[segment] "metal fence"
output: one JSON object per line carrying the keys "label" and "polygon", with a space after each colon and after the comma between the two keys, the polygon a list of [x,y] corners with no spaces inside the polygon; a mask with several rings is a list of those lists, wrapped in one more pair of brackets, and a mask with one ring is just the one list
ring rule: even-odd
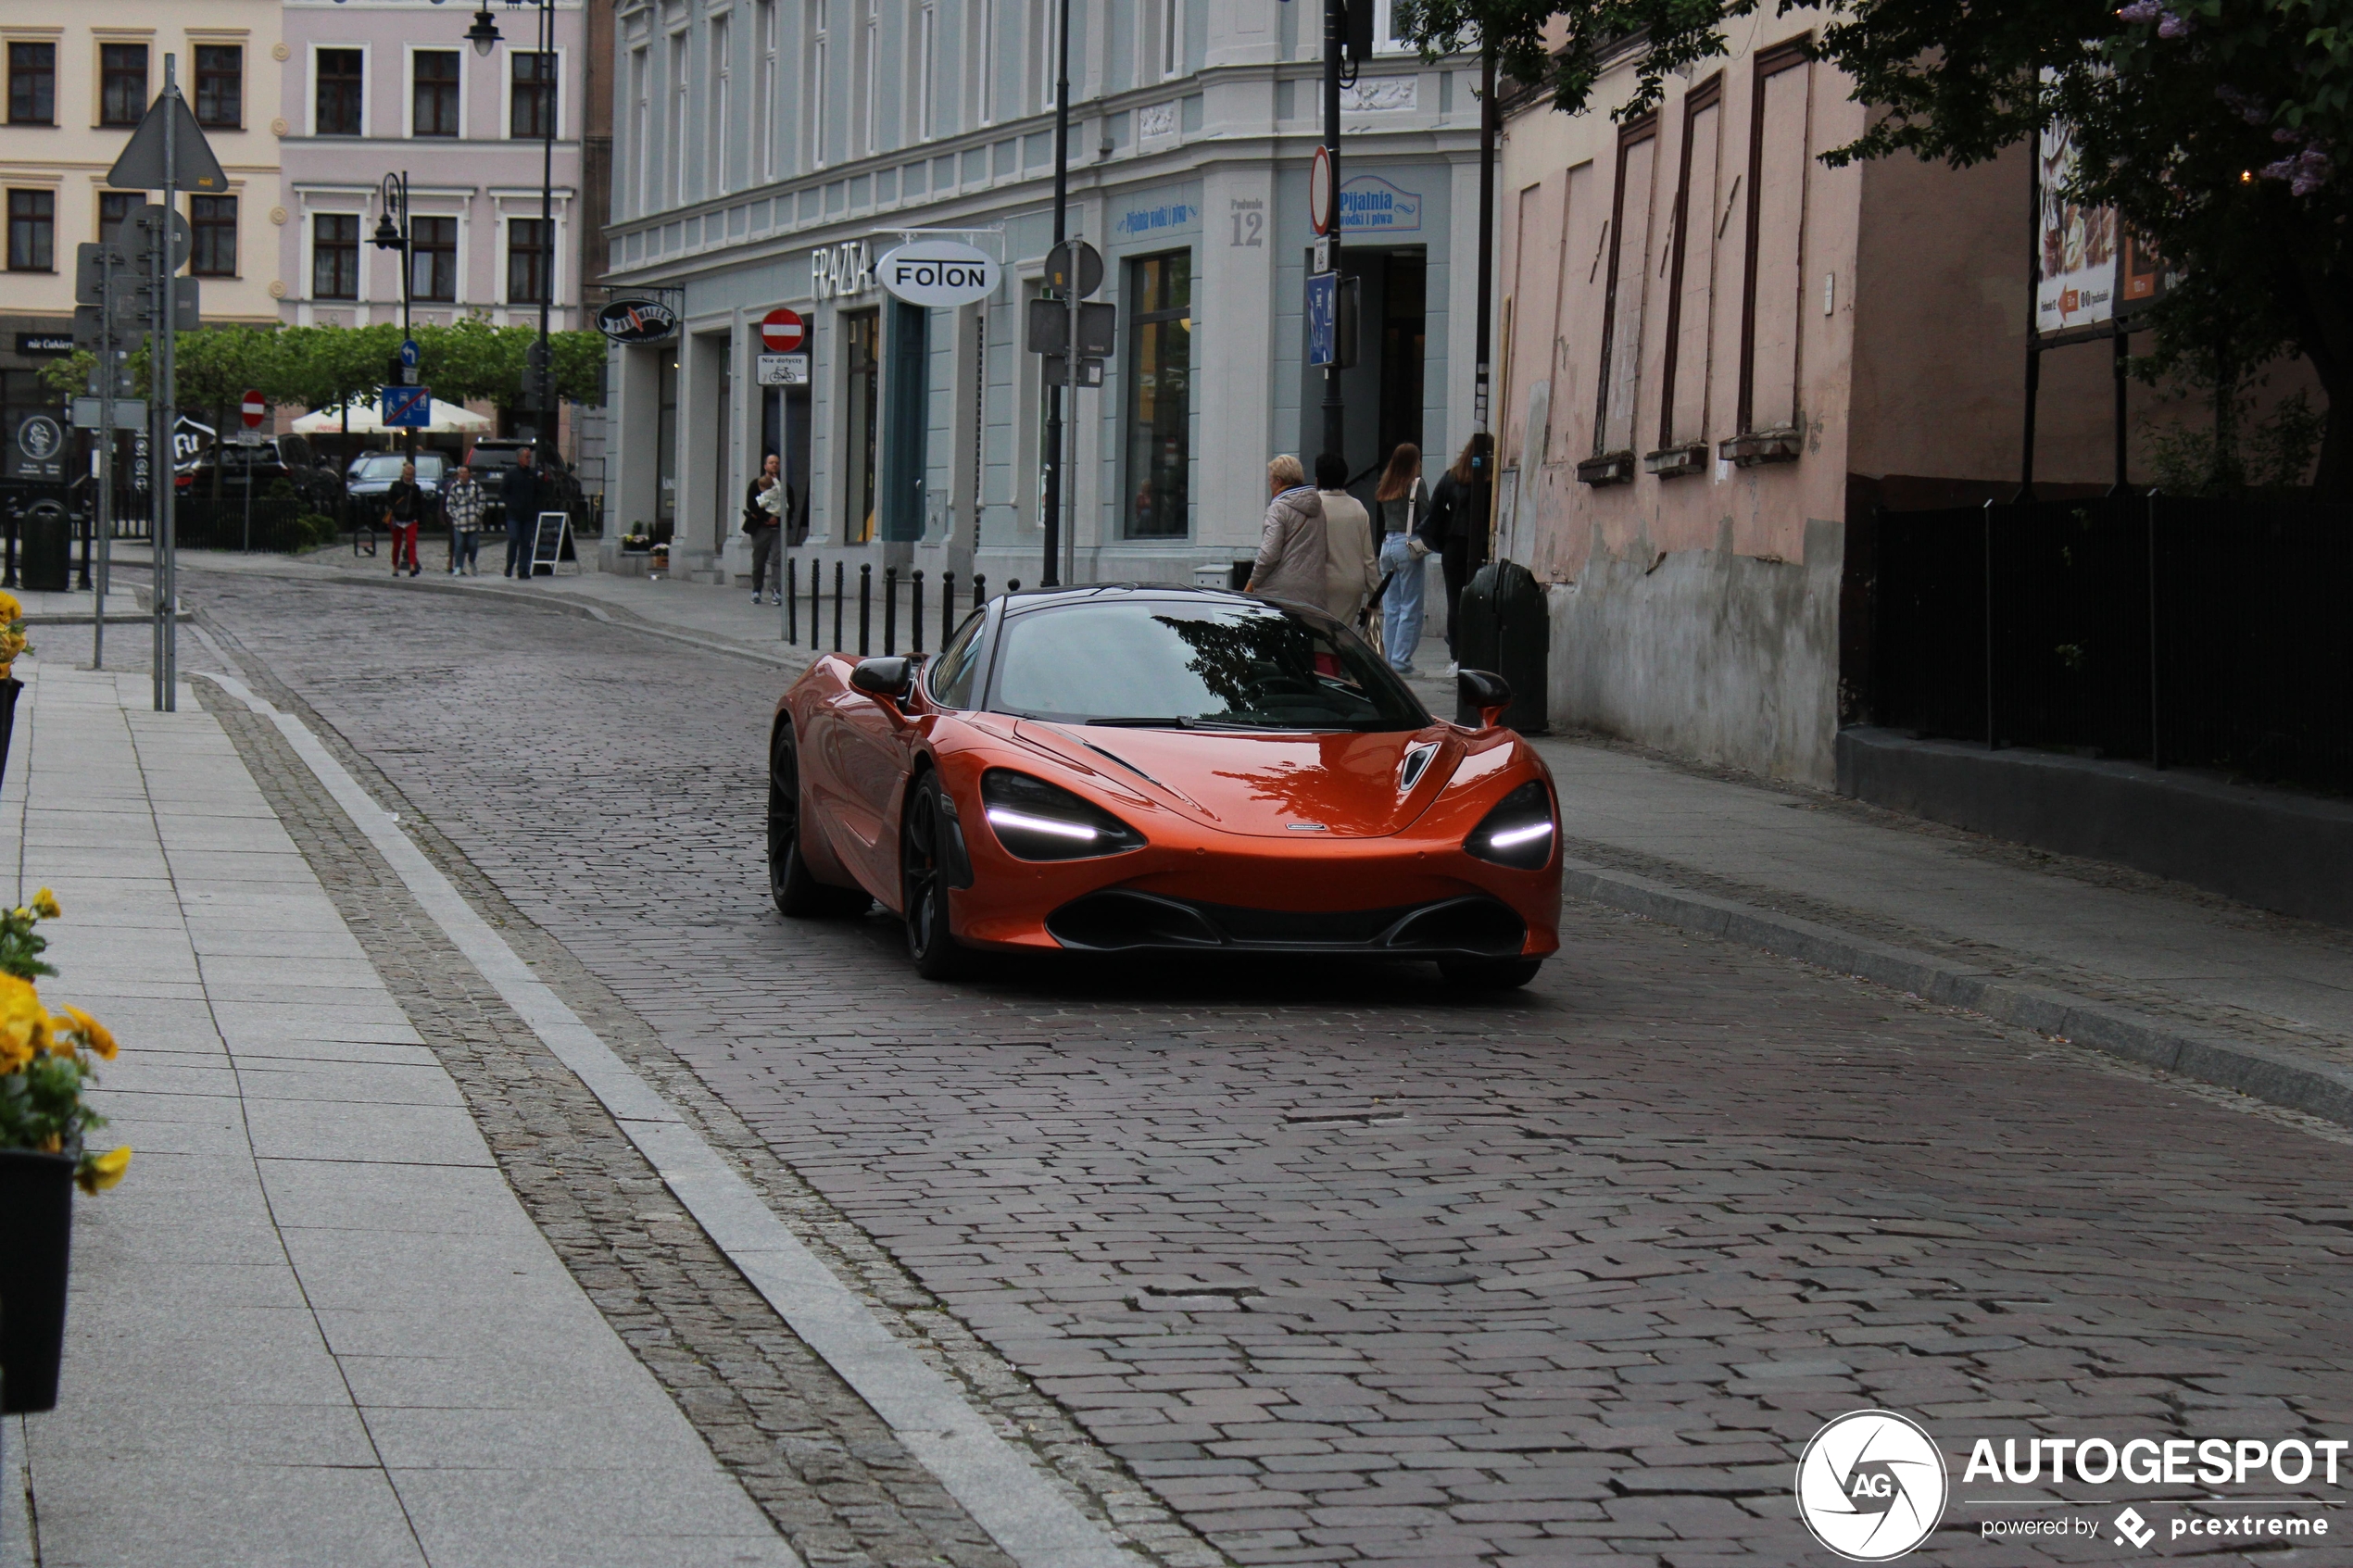
{"label": "metal fence", "polygon": [[2228,771],[2245,777],[2353,793],[2353,508],[2307,503],[2133,497],[1881,514],[1870,713],[1875,722],[1931,734]]}
{"label": "metal fence", "polygon": [[[885,566],[878,577],[871,562],[860,562],[853,582],[845,559],[833,559],[829,588],[823,560],[787,556],[784,571],[786,639],[794,645],[866,656],[925,652],[928,627],[936,613],[937,646],[944,646],[966,614],[982,607],[988,598],[987,575],[976,573],[970,578],[968,605],[960,594],[956,573],[943,571],[930,586],[937,612],[928,612],[925,573],[919,569],[903,575],[896,566]],[[1022,584],[1014,578],[1004,591],[1017,594]],[[902,596],[907,608],[903,623],[900,613]],[[830,608],[830,643],[826,634]]]}

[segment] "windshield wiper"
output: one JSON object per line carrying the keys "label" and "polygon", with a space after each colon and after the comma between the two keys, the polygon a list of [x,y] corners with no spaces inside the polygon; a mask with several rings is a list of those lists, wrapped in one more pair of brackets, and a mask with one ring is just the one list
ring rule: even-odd
{"label": "windshield wiper", "polygon": [[1192,727],[1192,721],[1181,716],[1121,716],[1090,718],[1082,721],[1090,726],[1144,728],[1166,727],[1186,728]]}

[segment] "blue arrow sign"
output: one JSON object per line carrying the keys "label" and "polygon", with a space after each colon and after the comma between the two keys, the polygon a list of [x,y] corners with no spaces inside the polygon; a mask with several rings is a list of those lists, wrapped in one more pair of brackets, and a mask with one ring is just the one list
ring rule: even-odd
{"label": "blue arrow sign", "polygon": [[380,419],[385,427],[428,427],[431,420],[429,389],[422,386],[384,386],[380,391]]}
{"label": "blue arrow sign", "polygon": [[399,347],[398,354],[400,362],[404,368],[414,370],[420,363],[420,349],[418,344],[412,339],[403,341]]}
{"label": "blue arrow sign", "polygon": [[1327,272],[1310,275],[1307,280],[1305,304],[1309,345],[1308,360],[1311,367],[1328,367],[1336,362],[1336,331],[1338,274]]}

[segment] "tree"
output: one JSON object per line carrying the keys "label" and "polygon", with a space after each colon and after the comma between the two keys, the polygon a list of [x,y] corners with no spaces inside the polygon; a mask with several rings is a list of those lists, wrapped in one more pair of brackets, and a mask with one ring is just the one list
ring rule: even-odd
{"label": "tree", "polygon": [[[2157,347],[2137,367],[2144,375],[2184,374],[2236,395],[2247,374],[2287,353],[2308,359],[2328,400],[2314,486],[2331,498],[2353,498],[2353,183],[2339,173],[2353,119],[2353,0],[2130,0],[2119,9],[2094,0],[1833,0],[1815,52],[1850,76],[1859,99],[1878,110],[1862,138],[1824,157],[1831,164],[1903,153],[1963,168],[1985,160],[2056,119],[2070,125],[2080,155],[2069,198],[2111,208],[2184,274],[2152,314]],[[1655,103],[1668,71],[1722,52],[1726,23],[1758,11],[1757,0],[1608,0],[1563,7],[1556,0],[1401,0],[1406,31],[1431,54],[1491,36],[1504,69],[1572,113],[1585,109],[1605,57],[1635,38],[1636,96],[1621,116]]]}

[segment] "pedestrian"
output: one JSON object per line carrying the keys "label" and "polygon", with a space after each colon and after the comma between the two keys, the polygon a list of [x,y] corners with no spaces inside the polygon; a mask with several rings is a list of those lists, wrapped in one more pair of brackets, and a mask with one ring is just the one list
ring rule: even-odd
{"label": "pedestrian", "polygon": [[392,567],[394,576],[399,576],[405,551],[410,577],[419,575],[418,541],[422,514],[427,504],[421,487],[416,483],[416,470],[414,463],[403,463],[398,479],[386,490],[384,521],[393,540]]}
{"label": "pedestrian", "polygon": [[762,470],[747,491],[742,527],[752,546],[753,604],[761,605],[771,588],[772,566],[776,577],[775,602],[781,604],[782,551],[777,548],[783,533],[783,520],[789,508],[790,494],[781,478],[779,455],[770,452],[763,460]]}
{"label": "pedestrian", "polygon": [[1325,521],[1326,583],[1321,602],[1335,618],[1353,627],[1378,581],[1377,552],[1370,516],[1364,505],[1345,491],[1349,472],[1344,456],[1326,451],[1315,459],[1315,481]]}
{"label": "pedestrian", "polygon": [[443,494],[443,506],[450,526],[450,574],[478,575],[479,531],[487,498],[468,466],[459,465]]}
{"label": "pedestrian", "polygon": [[1271,460],[1267,469],[1271,500],[1263,524],[1262,542],[1245,591],[1320,607],[1326,599],[1326,552],[1322,502],[1316,491],[1306,483],[1304,470],[1297,456],[1283,453]]}
{"label": "pedestrian", "polygon": [[1401,676],[1416,674],[1412,659],[1420,641],[1425,618],[1426,558],[1432,551],[1416,535],[1430,503],[1422,474],[1421,452],[1416,445],[1404,442],[1394,449],[1375,492],[1383,532],[1378,566],[1389,581],[1382,600],[1382,645],[1387,661]]}
{"label": "pedestrian", "polygon": [[1472,434],[1453,465],[1443,473],[1431,493],[1427,519],[1418,533],[1424,545],[1441,557],[1450,661],[1446,673],[1450,679],[1460,673],[1459,608],[1473,532],[1484,527],[1484,517],[1475,515],[1485,458],[1492,440],[1486,432]]}
{"label": "pedestrian", "polygon": [[505,575],[527,582],[534,574],[534,535],[539,507],[540,490],[537,474],[533,466],[534,448],[527,446],[518,449],[516,464],[502,475],[500,489],[508,533]]}

